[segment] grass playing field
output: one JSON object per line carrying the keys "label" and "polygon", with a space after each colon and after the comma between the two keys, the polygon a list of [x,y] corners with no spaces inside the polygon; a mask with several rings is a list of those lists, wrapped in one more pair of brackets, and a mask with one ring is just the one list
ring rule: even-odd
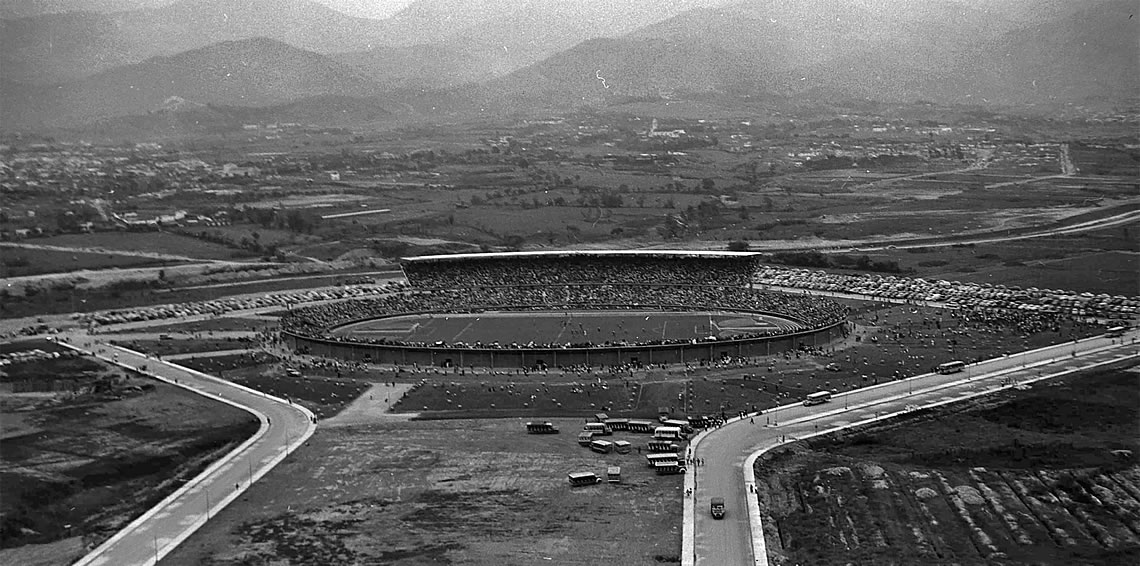
{"label": "grass playing field", "polygon": [[791,323],[776,317],[735,313],[696,312],[670,313],[655,311],[601,312],[492,312],[472,314],[429,315],[415,315],[360,322],[336,329],[333,333],[339,336],[351,335],[368,339],[388,338],[409,342],[431,343],[444,342],[519,344],[564,344],[568,343],[643,342],[658,340],[686,340],[711,336],[724,337],[785,327]]}

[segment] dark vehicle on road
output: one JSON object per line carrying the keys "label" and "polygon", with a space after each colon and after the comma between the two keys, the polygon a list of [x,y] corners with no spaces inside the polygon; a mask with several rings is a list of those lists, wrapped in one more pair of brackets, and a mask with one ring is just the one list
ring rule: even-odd
{"label": "dark vehicle on road", "polygon": [[710,504],[710,512],[713,518],[718,520],[723,518],[725,514],[725,500],[721,497],[712,497]]}

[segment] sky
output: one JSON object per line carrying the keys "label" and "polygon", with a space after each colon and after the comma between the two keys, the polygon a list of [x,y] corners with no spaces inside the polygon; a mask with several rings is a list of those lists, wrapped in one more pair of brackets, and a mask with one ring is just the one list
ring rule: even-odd
{"label": "sky", "polygon": [[413,1],[414,0],[315,0],[320,3],[344,13],[353,16],[380,19],[389,17]]}

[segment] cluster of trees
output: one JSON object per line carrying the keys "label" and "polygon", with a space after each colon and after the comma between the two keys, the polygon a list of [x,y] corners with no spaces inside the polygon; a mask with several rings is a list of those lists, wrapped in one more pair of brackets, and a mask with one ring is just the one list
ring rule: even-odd
{"label": "cluster of trees", "polygon": [[230,210],[230,218],[238,219],[239,218],[266,228],[272,228],[285,229],[293,232],[310,234],[322,222],[320,216],[306,210],[298,209],[290,209],[286,210],[276,209],[257,208],[246,206],[239,209]]}

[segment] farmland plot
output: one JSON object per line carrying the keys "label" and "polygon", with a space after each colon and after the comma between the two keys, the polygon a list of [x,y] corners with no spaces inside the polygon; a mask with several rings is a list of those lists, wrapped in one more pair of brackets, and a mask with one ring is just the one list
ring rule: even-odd
{"label": "farmland plot", "polygon": [[1127,431],[1140,423],[1140,409],[1134,404],[1138,373],[1116,369],[1042,386],[1030,392],[984,401],[966,409],[949,409],[929,421],[895,424],[851,435],[845,440],[821,440],[766,456],[757,463],[758,487],[772,564],[1125,564],[1140,558],[1140,468],[1134,455],[1137,442]]}

